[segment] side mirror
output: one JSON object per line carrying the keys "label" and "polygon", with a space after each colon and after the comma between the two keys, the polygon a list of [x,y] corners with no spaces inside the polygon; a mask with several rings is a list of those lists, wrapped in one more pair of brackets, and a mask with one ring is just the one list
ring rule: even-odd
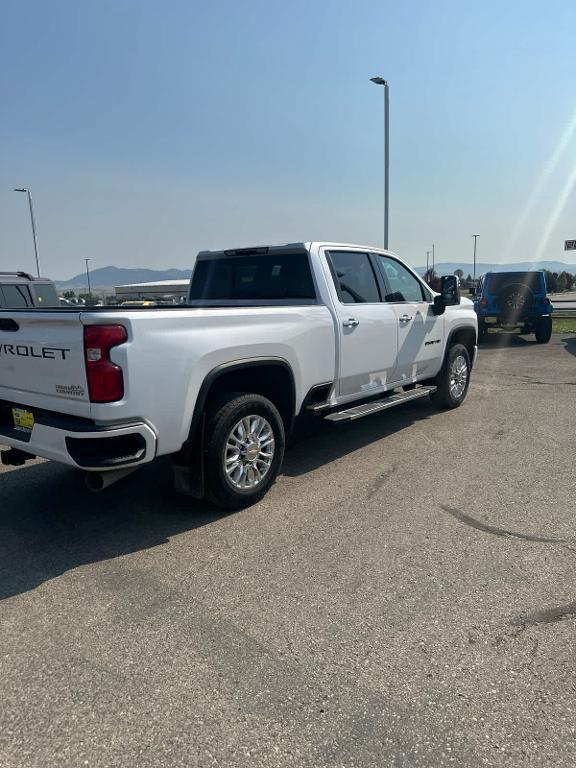
{"label": "side mirror", "polygon": [[458,278],[454,275],[448,275],[441,278],[441,284],[440,295],[435,295],[432,307],[433,314],[440,315],[444,313],[446,307],[460,304],[460,290]]}
{"label": "side mirror", "polygon": [[452,275],[446,275],[441,278],[441,290],[440,292],[445,306],[456,305],[460,304],[460,289],[458,276]]}

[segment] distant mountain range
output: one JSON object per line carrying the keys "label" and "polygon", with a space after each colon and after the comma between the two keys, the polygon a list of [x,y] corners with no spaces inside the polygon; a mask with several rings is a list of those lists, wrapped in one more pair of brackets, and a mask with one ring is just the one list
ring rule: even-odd
{"label": "distant mountain range", "polygon": [[[191,269],[183,270],[173,268],[165,270],[159,270],[140,268],[120,268],[112,266],[91,270],[90,277],[91,286],[95,289],[112,289],[116,286],[134,283],[153,282],[168,280],[188,280],[191,275]],[[476,266],[476,273],[478,277],[488,271],[521,271],[533,269],[545,269],[555,272],[565,271],[576,274],[576,264],[568,264],[557,261],[542,261],[538,262],[524,262],[501,264],[478,262]],[[460,269],[464,272],[465,277],[473,271],[472,263],[462,262],[442,262],[435,265],[437,275],[453,274],[455,270]],[[86,273],[81,273],[67,280],[56,280],[55,282],[59,290],[76,290],[85,291],[87,284]],[[426,266],[420,266],[415,269],[419,274],[425,274]]]}
{"label": "distant mountain range", "polygon": [[[476,275],[478,276],[490,271],[502,272],[509,271],[548,270],[552,272],[558,272],[566,271],[576,275],[576,264],[567,264],[563,262],[555,261],[543,261],[533,262],[527,261],[523,262],[501,264],[480,262],[476,263]],[[435,264],[435,272],[440,275],[449,274],[453,274],[457,269],[461,269],[464,273],[464,278],[473,273],[473,263],[448,262]],[[425,265],[415,268],[418,273],[423,275],[426,270]]]}
{"label": "distant mountain range", "polygon": [[[158,270],[139,268],[121,268],[110,266],[96,269],[90,271],[90,283],[93,288],[106,288],[133,283],[152,282],[189,279],[191,275],[191,270],[182,270],[176,269]],[[85,290],[87,285],[87,277],[85,271],[67,280],[54,280],[59,290],[71,290],[78,289]]]}

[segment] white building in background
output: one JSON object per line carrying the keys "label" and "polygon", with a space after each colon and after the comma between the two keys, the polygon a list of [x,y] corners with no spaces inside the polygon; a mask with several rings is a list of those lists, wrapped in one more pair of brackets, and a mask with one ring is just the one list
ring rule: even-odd
{"label": "white building in background", "polygon": [[187,298],[190,284],[190,280],[167,280],[163,281],[123,285],[115,287],[115,295],[118,302],[129,301],[140,301],[144,300],[155,301],[167,301],[174,300],[179,303]]}

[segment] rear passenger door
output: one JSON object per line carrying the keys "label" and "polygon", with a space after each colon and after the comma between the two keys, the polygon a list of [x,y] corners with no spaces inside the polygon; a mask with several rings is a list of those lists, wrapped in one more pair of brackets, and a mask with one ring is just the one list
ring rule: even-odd
{"label": "rear passenger door", "polygon": [[332,276],[332,292],[338,324],[339,380],[338,396],[343,401],[381,392],[390,387],[397,364],[397,321],[393,305],[383,303],[373,261],[368,252],[334,249],[325,253]]}
{"label": "rear passenger door", "polygon": [[394,310],[398,331],[398,346],[397,367],[393,377],[402,384],[435,375],[438,371],[438,360],[442,353],[444,330],[444,317],[432,314],[432,294],[408,268],[391,256],[375,253],[375,261],[379,269],[385,285],[385,302]]}

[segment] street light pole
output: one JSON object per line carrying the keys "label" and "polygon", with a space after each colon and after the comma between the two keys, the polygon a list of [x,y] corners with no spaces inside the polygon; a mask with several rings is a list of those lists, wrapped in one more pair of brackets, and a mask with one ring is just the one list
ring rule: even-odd
{"label": "street light pole", "polygon": [[479,236],[479,234],[475,234],[471,236],[474,238],[473,264],[473,285],[475,288],[476,274],[476,257],[477,243],[477,239]]}
{"label": "street light pole", "polygon": [[387,250],[389,242],[389,147],[389,85],[387,81],[381,77],[373,77],[369,79],[375,84],[384,86],[384,249]]}
{"label": "street light pole", "polygon": [[86,265],[86,271],[88,287],[88,294],[91,294],[90,274],[89,269],[89,263],[90,259],[86,257],[85,261]]}
{"label": "street light pole", "polygon": [[15,188],[14,191],[19,192],[23,192],[27,193],[29,205],[34,246],[36,265],[37,272],[37,276],[40,277],[40,272],[39,257],[35,222],[32,198],[30,190],[26,188]]}
{"label": "street light pole", "polygon": [[426,264],[426,273],[428,273],[429,269],[429,258],[431,251],[426,251],[426,255],[427,259]]}
{"label": "street light pole", "polygon": [[432,270],[434,273],[435,269],[435,245],[433,242],[432,247]]}

